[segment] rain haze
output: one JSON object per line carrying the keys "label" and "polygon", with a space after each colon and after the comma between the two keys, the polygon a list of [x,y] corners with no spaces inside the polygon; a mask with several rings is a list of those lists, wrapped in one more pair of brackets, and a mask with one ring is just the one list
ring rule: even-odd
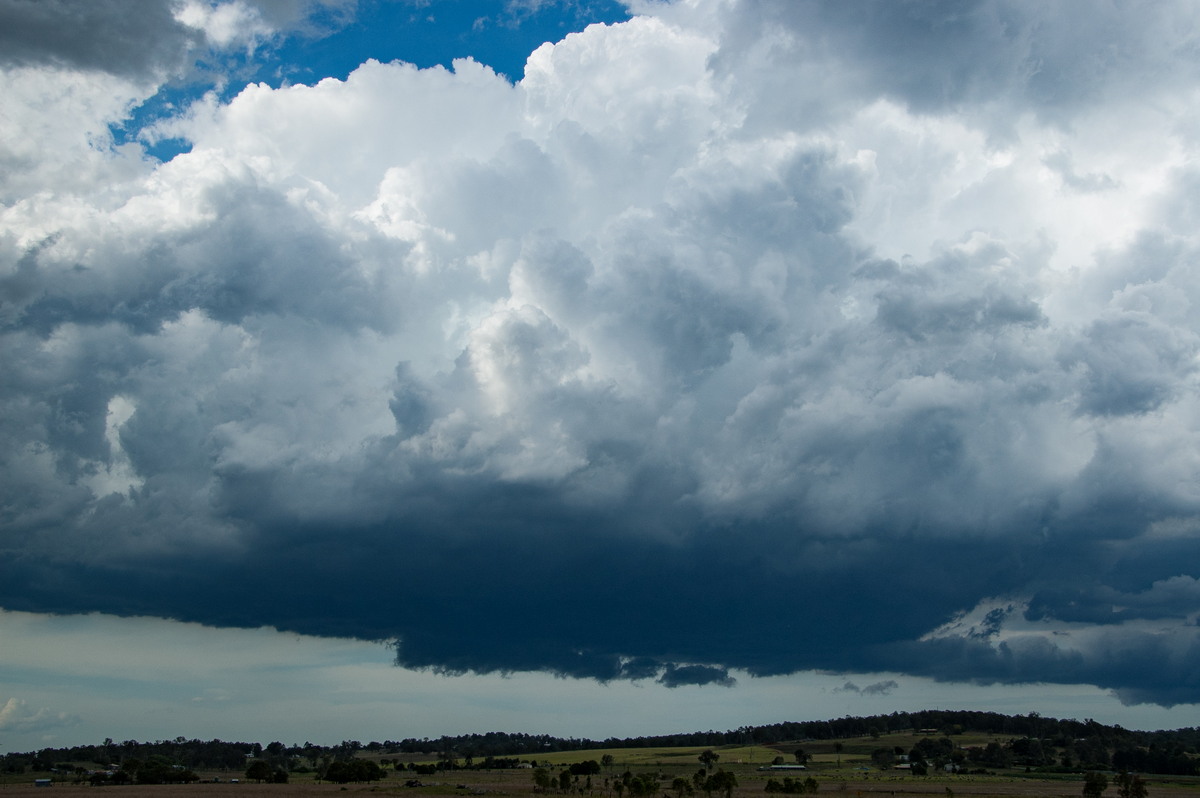
{"label": "rain haze", "polygon": [[0,0],[0,750],[173,736],[325,743],[503,730],[605,738],[929,708],[1034,712],[1149,729],[1194,726],[1200,688],[1200,6],[1193,2],[797,0],[263,0],[144,2]]}

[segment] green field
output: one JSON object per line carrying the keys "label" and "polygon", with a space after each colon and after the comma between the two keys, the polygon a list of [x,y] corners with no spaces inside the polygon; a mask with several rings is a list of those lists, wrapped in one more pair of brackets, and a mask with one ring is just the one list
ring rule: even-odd
{"label": "green field", "polygon": [[[701,747],[591,749],[578,751],[548,753],[537,757],[538,762],[554,765],[562,765],[589,760],[600,761],[604,755],[612,755],[615,768],[653,766],[674,767],[685,766],[692,770],[701,767],[698,756],[710,747]],[[719,756],[718,765],[748,764],[763,765],[771,762],[773,758],[779,755],[778,751],[766,746],[720,747],[711,747]]]}

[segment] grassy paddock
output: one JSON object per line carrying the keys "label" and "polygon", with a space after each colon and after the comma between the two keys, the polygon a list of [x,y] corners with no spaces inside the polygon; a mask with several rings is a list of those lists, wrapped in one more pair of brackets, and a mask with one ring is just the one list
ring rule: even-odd
{"label": "grassy paddock", "polygon": [[770,763],[774,757],[780,755],[778,751],[766,746],[716,747],[695,747],[627,748],[599,749],[548,753],[536,757],[539,763],[545,762],[555,765],[562,765],[589,760],[600,761],[604,755],[611,755],[614,760],[613,768],[654,766],[673,767],[685,766],[693,770],[700,768],[699,755],[709,749],[719,755],[718,765],[750,764],[761,765]]}
{"label": "grassy paddock", "polygon": [[[535,793],[531,769],[445,771],[429,776],[417,776],[410,771],[388,771],[385,779],[376,783],[339,785],[315,782],[313,774],[292,774],[288,784],[260,785],[245,781],[242,773],[197,770],[203,780],[219,775],[224,782],[158,786],[142,785],[94,787],[73,784],[55,774],[53,792],[32,786],[35,778],[52,777],[46,773],[7,774],[0,779],[0,796],[66,795],[157,798],[285,798],[289,796],[369,794],[405,796],[409,798],[467,798],[508,796],[512,798],[618,798],[611,786],[625,770],[657,772],[664,777],[658,798],[677,798],[670,790],[671,779],[681,776],[688,778],[701,767],[699,756],[707,747],[677,748],[621,748],[548,753],[536,758],[555,775],[569,764],[612,755],[614,765],[591,778],[591,790],[582,777],[569,792]],[[732,798],[790,798],[765,793],[766,779],[790,775],[757,770],[779,756],[790,763],[797,745],[815,757],[807,773],[819,783],[818,795],[827,798],[1082,798],[1082,776],[1069,774],[1025,774],[1022,769],[1002,770],[986,775],[956,775],[937,772],[923,778],[896,771],[859,770],[875,748],[899,746],[907,750],[924,735],[897,734],[842,740],[840,769],[833,741],[802,741],[768,747],[713,747],[720,768],[733,772],[739,782]],[[1200,779],[1146,776],[1149,798],[1200,798]],[[984,745],[1001,737],[960,735],[953,738],[956,745]],[[1116,785],[1110,785],[1103,798],[1117,798]],[[419,779],[421,787],[404,787],[409,779]],[[234,777],[241,779],[239,785],[227,782]],[[692,798],[710,798],[701,791]]]}
{"label": "grassy paddock", "polygon": [[[837,740],[817,740],[783,743],[771,746],[776,750],[790,752],[798,746],[803,747],[806,752],[821,758],[836,759],[835,744],[841,743],[843,760],[848,756],[869,757],[870,753],[880,747],[901,747],[907,752],[921,740],[927,738],[938,739],[941,735],[935,734],[916,734],[909,732],[882,734],[877,738],[869,737],[848,738]],[[996,735],[964,733],[950,737],[956,747],[981,747],[990,742],[1004,743],[1014,738],[1014,735]]]}

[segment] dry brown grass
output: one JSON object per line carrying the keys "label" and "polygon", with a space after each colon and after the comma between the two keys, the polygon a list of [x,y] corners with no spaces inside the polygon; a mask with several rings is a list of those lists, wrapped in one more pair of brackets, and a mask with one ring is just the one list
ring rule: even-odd
{"label": "dry brown grass", "polygon": [[[85,796],[92,798],[280,798],[313,796],[390,795],[411,798],[615,798],[615,793],[602,790],[605,777],[615,777],[619,770],[593,777],[594,790],[588,793],[538,795],[533,792],[531,770],[459,771],[421,778],[426,786],[406,789],[404,781],[413,777],[411,773],[390,773],[384,782],[341,785],[313,782],[310,776],[296,775],[288,785],[256,784],[252,782],[154,786],[142,785],[95,787],[59,782],[49,789],[33,787],[31,775],[28,781],[0,785],[0,798],[24,796]],[[1081,779],[1029,779],[1013,775],[912,777],[879,773],[868,776],[817,770],[811,773],[821,784],[817,798],[1082,798]],[[785,798],[764,793],[765,780],[770,774],[755,770],[753,765],[730,765],[740,781],[733,798]],[[1200,798],[1200,783],[1190,783],[1147,776],[1148,798]],[[690,763],[685,767],[657,767],[669,778],[693,771]],[[1110,786],[1104,798],[1117,798],[1117,788]],[[654,798],[676,798],[664,792]],[[694,798],[707,798],[701,792]]]}
{"label": "dry brown grass", "polygon": [[[88,798],[284,798],[291,796],[407,795],[411,798],[427,798],[431,795],[459,795],[465,798],[474,794],[469,790],[455,789],[453,784],[411,789],[402,786],[403,782],[394,779],[380,783],[340,785],[305,782],[277,785],[255,783],[92,787],[84,785],[56,784],[51,788],[36,788],[31,784],[11,784],[0,788],[0,798],[84,796]],[[946,798],[946,787],[950,786],[956,798],[1081,798],[1081,783],[1019,779],[1001,782],[933,781],[928,782],[882,783],[878,781],[849,782],[823,785],[817,798]],[[1200,798],[1200,788],[1167,783],[1150,783],[1149,798]],[[504,790],[488,790],[482,795],[532,796],[532,790],[514,781]],[[761,784],[753,788],[743,787],[735,792],[735,798],[763,798]],[[1116,790],[1110,788],[1105,798],[1115,798]],[[602,791],[595,791],[596,798],[603,796]]]}

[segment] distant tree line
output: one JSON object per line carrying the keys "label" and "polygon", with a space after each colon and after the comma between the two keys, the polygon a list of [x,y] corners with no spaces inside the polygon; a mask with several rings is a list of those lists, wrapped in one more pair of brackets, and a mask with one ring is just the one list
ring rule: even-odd
{"label": "distant tree line", "polygon": [[[1002,746],[998,744],[960,754],[972,767],[1050,766],[1079,771],[1097,769],[1177,775],[1200,775],[1200,728],[1192,727],[1169,731],[1130,731],[1118,725],[1103,725],[1093,720],[1055,719],[1032,713],[1025,715],[1007,715],[991,712],[934,710],[859,717],[849,716],[832,720],[781,723],[762,726],[748,726],[725,732],[713,731],[623,739],[610,738],[596,744],[604,748],[677,746],[768,745],[797,740],[825,741],[904,732],[929,732],[927,746],[955,748],[949,738],[967,732],[1012,736],[1012,743]],[[940,761],[931,750],[920,761]],[[1053,757],[1055,751],[1061,753],[1056,762]]]}
{"label": "distant tree line", "polygon": [[1178,744],[1194,749],[1200,742],[1200,730],[1194,727],[1172,731],[1144,732],[1127,730],[1119,726],[1105,726],[1093,720],[1060,720],[1035,714],[1010,716],[992,712],[931,710],[919,712],[898,712],[887,715],[857,717],[853,716],[821,721],[788,722],[761,726],[747,726],[724,732],[713,731],[622,739],[611,738],[593,745],[599,747],[717,746],[725,745],[770,744],[794,740],[835,740],[898,732],[931,731],[943,735],[954,735],[965,731],[1039,739],[1100,739],[1111,747],[1118,741],[1127,740],[1148,747],[1151,743]]}
{"label": "distant tree line", "polygon": [[351,763],[363,755],[425,755],[435,760],[419,767],[437,770],[516,767],[521,759],[535,762],[546,753],[595,749],[692,746],[714,748],[727,745],[773,744],[801,740],[826,741],[901,732],[929,733],[912,751],[931,764],[950,757],[955,746],[948,739],[965,731],[1014,737],[1011,742],[957,755],[972,758],[975,766],[1057,767],[1079,771],[1108,770],[1177,775],[1200,775],[1200,729],[1192,727],[1169,731],[1133,731],[1088,720],[1047,718],[1034,713],[1013,716],[989,712],[934,710],[744,727],[733,730],[597,740],[499,732],[365,743],[351,740],[335,745],[233,742],[179,738],[152,742],[124,741],[8,754],[0,757],[0,772],[76,770],[85,762],[135,781],[137,771],[129,766],[148,764],[146,779],[161,771],[168,777],[201,769],[244,772],[250,759],[264,761],[272,773],[303,772],[327,773],[331,763]]}
{"label": "distant tree line", "polygon": [[244,769],[248,757],[263,753],[262,744],[216,740],[204,741],[178,737],[170,741],[142,742],[128,740],[118,743],[108,738],[102,744],[57,748],[47,748],[32,752],[12,753],[0,757],[0,770],[5,772],[46,771],[77,767],[65,763],[91,763],[101,770],[122,770],[130,776],[144,764],[152,765],[148,772],[153,772],[155,765],[166,763],[173,771],[176,765],[186,770],[207,769]]}

